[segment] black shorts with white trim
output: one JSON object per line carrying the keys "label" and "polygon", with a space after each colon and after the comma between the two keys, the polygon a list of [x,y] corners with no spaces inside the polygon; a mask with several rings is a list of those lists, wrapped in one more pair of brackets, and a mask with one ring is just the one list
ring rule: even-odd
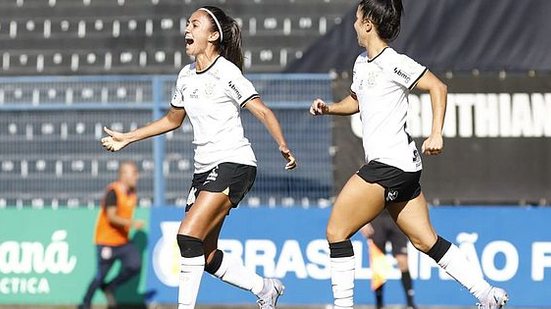
{"label": "black shorts with white trim", "polygon": [[215,192],[219,192],[223,193],[229,197],[232,207],[236,207],[253,185],[256,177],[256,167],[248,165],[226,162],[228,163],[221,163],[212,169],[204,173],[194,174],[185,211],[189,211],[193,205],[196,199],[201,191]]}
{"label": "black shorts with white trim", "polygon": [[420,195],[421,191],[420,181],[421,171],[413,172],[406,172],[398,168],[376,161],[370,161],[369,163],[361,167],[357,174],[360,177],[367,182],[372,183],[376,183],[382,186],[385,190],[385,202],[388,203],[405,202],[413,199]]}

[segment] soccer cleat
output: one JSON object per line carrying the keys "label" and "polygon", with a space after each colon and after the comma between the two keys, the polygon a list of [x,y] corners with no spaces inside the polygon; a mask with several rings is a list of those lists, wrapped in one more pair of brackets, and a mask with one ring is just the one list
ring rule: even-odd
{"label": "soccer cleat", "polygon": [[257,300],[257,304],[258,304],[260,309],[275,309],[277,304],[278,299],[283,293],[285,288],[281,281],[277,279],[264,279],[265,281],[272,285],[272,289],[265,295],[264,295]]}
{"label": "soccer cleat", "polygon": [[498,309],[503,307],[509,301],[509,297],[505,290],[500,288],[492,287],[489,291],[485,298],[481,300],[481,302],[477,304],[478,309]]}

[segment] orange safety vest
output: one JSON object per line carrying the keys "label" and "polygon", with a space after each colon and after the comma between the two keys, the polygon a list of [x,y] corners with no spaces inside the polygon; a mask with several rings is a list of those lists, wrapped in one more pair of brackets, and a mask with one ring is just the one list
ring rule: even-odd
{"label": "orange safety vest", "polygon": [[[108,219],[106,210],[105,197],[101,201],[101,207],[96,224],[95,233],[95,244],[99,245],[114,246],[119,246],[128,243],[128,236],[130,227],[123,227],[111,224]],[[125,186],[118,182],[114,182],[107,186],[106,192],[113,190],[115,191],[117,203],[117,215],[126,219],[130,219],[133,217],[133,213],[137,203],[137,197],[135,192],[128,194],[126,191]]]}

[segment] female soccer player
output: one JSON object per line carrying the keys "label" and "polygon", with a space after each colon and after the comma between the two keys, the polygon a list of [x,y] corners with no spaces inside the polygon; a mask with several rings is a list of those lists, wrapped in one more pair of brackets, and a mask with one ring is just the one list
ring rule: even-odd
{"label": "female soccer player", "polygon": [[406,130],[406,118],[408,103],[408,93],[415,87],[430,93],[433,116],[431,135],[423,142],[422,150],[425,155],[439,155],[443,148],[442,130],[446,104],[447,88],[439,79],[425,68],[405,55],[399,54],[387,45],[399,34],[402,5],[401,0],[362,0],[358,6],[354,26],[359,44],[366,49],[355,61],[351,94],[338,103],[328,105],[319,99],[313,101],[309,112],[315,115],[350,115],[360,112],[363,129],[363,143],[366,164],[346,183],[336,200],[327,227],[326,234],[330,249],[332,283],[335,309],[353,308],[354,266],[354,254],[350,238],[359,229],[374,218],[386,207],[396,223],[416,248],[430,256],[452,277],[465,287],[478,299],[482,308],[500,308],[507,302],[508,296],[504,290],[493,287],[478,274],[459,248],[436,234],[429,219],[427,203],[421,191],[419,180],[422,168],[421,159],[414,142]]}
{"label": "female soccer player", "polygon": [[246,108],[263,123],[278,145],[281,153],[287,162],[285,169],[296,168],[296,161],[287,145],[278,121],[273,113],[261,100],[253,85],[242,74],[243,57],[241,47],[241,32],[235,20],[216,7],[206,6],[195,11],[190,17],[185,32],[186,54],[195,58],[195,62],[184,67],[178,76],[170,110],[161,119],[130,132],[122,133],[104,129],[109,136],[102,139],[103,146],[109,151],[117,151],[131,143],[176,129],[180,126],[187,114],[193,127],[195,152],[194,163],[195,170],[186,208],[187,213],[180,224],[177,240],[181,253],[181,270],[178,300],[178,309],[194,308],[203,270],[230,284],[250,291],[257,296],[260,308],[274,309],[278,298],[283,292],[284,287],[278,279],[266,279],[248,270],[237,260],[217,249],[217,243],[224,220],[232,207],[236,207],[250,189],[256,177],[256,159],[249,142],[245,137],[240,117],[240,108]]}

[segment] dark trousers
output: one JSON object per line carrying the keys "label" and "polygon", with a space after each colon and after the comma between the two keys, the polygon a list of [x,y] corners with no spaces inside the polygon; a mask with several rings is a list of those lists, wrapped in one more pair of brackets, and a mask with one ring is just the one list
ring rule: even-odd
{"label": "dark trousers", "polygon": [[[97,273],[91,282],[83,299],[83,304],[90,305],[95,292],[98,288],[107,289],[114,292],[118,287],[139,273],[141,266],[141,258],[139,250],[132,243],[128,243],[124,245],[114,247],[97,245]],[[121,260],[121,269],[118,275],[109,283],[104,282],[106,276],[112,266],[117,260]]]}

